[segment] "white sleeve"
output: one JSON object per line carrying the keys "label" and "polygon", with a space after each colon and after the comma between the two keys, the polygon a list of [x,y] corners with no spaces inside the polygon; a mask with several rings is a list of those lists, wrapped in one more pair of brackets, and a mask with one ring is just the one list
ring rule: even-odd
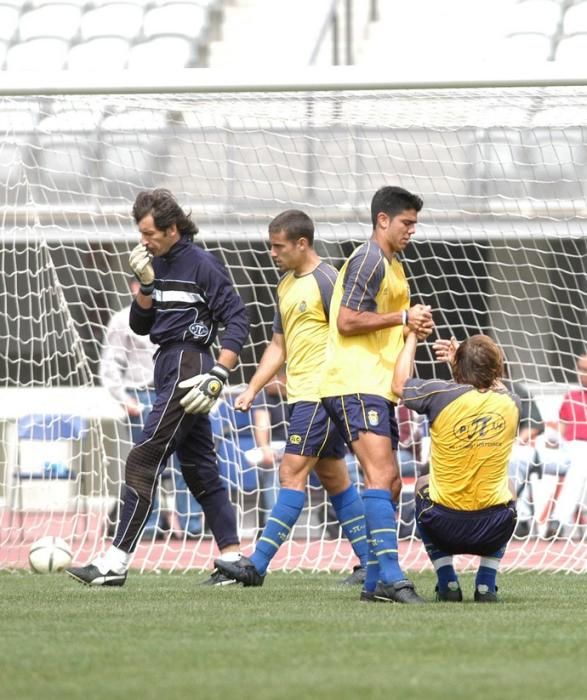
{"label": "white sleeve", "polygon": [[122,327],[118,321],[118,317],[114,315],[107,328],[100,359],[99,374],[102,385],[107,389],[114,398],[122,404],[126,403],[127,396],[124,390],[125,382],[124,378],[128,363],[126,337],[130,330]]}

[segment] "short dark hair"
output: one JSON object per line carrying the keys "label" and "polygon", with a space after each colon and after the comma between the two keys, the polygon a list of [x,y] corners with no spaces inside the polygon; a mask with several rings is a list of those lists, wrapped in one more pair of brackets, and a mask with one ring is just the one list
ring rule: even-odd
{"label": "short dark hair", "polygon": [[470,337],[460,344],[455,354],[452,369],[455,382],[463,384],[469,384],[479,389],[489,389],[495,382],[503,377],[504,371],[504,356],[502,351],[495,341],[485,335],[478,334]]}
{"label": "short dark hair", "polygon": [[314,224],[311,218],[304,212],[300,210],[291,209],[283,212],[276,216],[269,224],[268,230],[270,234],[275,234],[283,231],[288,241],[296,241],[303,237],[307,239],[310,246],[313,246],[314,238]]}
{"label": "short dark hair", "polygon": [[373,228],[376,227],[377,218],[379,213],[384,213],[392,218],[404,211],[414,209],[417,213],[423,208],[423,202],[422,198],[400,187],[394,186],[384,186],[378,190],[374,195],[371,202],[371,216]]}
{"label": "short dark hair", "polygon": [[160,188],[149,191],[140,191],[136,197],[132,211],[133,217],[137,225],[146,215],[152,215],[155,227],[163,232],[175,224],[181,236],[192,240],[198,232],[198,227],[191,219],[191,213],[186,214],[177,202],[170,190]]}

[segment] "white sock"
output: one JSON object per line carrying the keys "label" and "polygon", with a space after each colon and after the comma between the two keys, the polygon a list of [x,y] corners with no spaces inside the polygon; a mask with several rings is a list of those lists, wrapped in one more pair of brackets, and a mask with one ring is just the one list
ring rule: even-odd
{"label": "white sock", "polygon": [[118,574],[122,574],[127,571],[132,557],[132,555],[114,546],[110,546],[108,550],[102,555],[92,562],[99,569],[102,574],[105,574],[109,571],[113,571]]}
{"label": "white sock", "polygon": [[230,562],[235,562],[239,560],[240,560],[241,556],[242,556],[240,552],[227,552],[225,553],[220,555],[220,559],[223,561]]}

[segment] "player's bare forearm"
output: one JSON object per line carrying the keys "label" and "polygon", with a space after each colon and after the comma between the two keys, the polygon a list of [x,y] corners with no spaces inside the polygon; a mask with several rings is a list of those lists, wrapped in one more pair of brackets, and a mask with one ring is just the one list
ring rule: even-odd
{"label": "player's bare forearm", "polygon": [[410,332],[406,338],[405,343],[396,361],[392,383],[392,392],[402,399],[405,382],[413,376],[415,356],[418,340],[416,333]]}
{"label": "player's bare forearm", "polygon": [[398,325],[403,326],[410,331],[415,331],[424,337],[432,332],[434,323],[430,306],[418,304],[407,310],[382,314],[375,312],[353,310],[345,306],[341,306],[337,320],[337,327],[340,334],[344,336],[349,336],[359,335]]}
{"label": "player's bare forearm", "polygon": [[262,356],[258,367],[249,383],[249,389],[252,389],[256,395],[277,373],[284,365],[286,358],[285,342],[283,334],[278,333],[274,333],[270,342],[266,348]]}
{"label": "player's bare forearm", "polygon": [[238,354],[232,350],[222,348],[218,356],[217,360],[217,364],[221,365],[229,371],[233,369],[236,365],[238,358]]}
{"label": "player's bare forearm", "polygon": [[342,336],[349,337],[356,335],[360,335],[397,325],[403,325],[403,311],[382,314],[374,312],[364,311],[357,311],[345,306],[340,306],[337,322],[337,327],[339,332]]}

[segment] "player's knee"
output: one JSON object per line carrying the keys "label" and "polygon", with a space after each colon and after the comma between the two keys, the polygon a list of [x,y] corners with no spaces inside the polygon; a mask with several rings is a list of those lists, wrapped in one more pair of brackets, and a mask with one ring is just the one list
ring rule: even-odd
{"label": "player's knee", "polygon": [[142,444],[132,448],[127,458],[125,470],[125,480],[127,485],[137,493],[140,498],[150,501],[154,481],[157,475],[160,459],[148,445]]}

